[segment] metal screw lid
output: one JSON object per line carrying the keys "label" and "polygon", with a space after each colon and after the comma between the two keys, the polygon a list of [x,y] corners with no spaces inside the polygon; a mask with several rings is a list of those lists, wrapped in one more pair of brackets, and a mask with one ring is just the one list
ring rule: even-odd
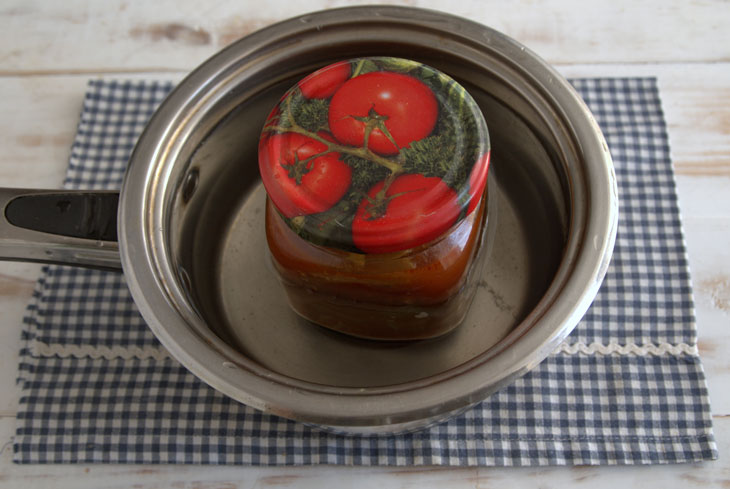
{"label": "metal screw lid", "polygon": [[393,57],[369,57],[338,62],[312,73],[287,92],[271,112],[263,128],[259,145],[259,167],[266,191],[283,219],[303,238],[316,244],[361,253],[391,253],[423,245],[441,236],[475,209],[485,189],[490,151],[487,127],[479,107],[465,89],[446,74],[418,62]]}

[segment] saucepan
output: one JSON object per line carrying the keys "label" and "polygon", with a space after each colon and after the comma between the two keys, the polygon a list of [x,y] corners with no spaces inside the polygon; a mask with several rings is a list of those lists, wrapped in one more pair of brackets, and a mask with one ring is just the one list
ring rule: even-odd
{"label": "saucepan", "polygon": [[[495,30],[445,13],[405,7],[378,6],[326,10],[284,21],[246,36],[210,58],[177,85],[149,121],[131,156],[121,192],[74,192],[4,189],[0,252],[4,258],[122,269],[137,306],[155,335],[175,359],[208,384],[228,396],[267,413],[346,432],[389,433],[422,428],[471,407],[537,365],[559,345],[582,318],[596,294],[607,269],[615,239],[618,210],[616,183],[608,148],[592,115],[568,82],[530,50]],[[265,196],[257,171],[257,141],[266,116],[285,91],[305,75],[334,61],[363,56],[396,56],[424,62],[456,78],[478,102],[489,126],[493,155],[490,176],[489,255],[478,283],[478,291],[466,320],[454,332],[435,340],[388,343],[351,338],[308,323],[291,312],[268,259],[263,223]]]}

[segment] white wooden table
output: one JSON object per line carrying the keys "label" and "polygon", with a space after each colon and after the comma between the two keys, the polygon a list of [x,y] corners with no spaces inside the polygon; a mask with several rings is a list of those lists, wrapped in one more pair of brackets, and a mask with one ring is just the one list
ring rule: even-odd
{"label": "white wooden table", "polygon": [[[730,3],[723,1],[674,2],[622,0],[589,4],[576,0],[531,1],[413,0],[399,3],[443,10],[492,26],[530,47],[568,76],[654,76],[658,77],[670,137],[695,293],[701,352],[710,388],[715,433],[719,443],[720,461],[678,466],[500,469],[293,467],[278,468],[114,465],[13,466],[12,442],[19,395],[16,380],[21,320],[39,270],[37,265],[0,262],[0,488],[172,487],[179,488],[294,487],[424,487],[484,488],[491,487],[678,487],[730,487],[730,244]],[[270,23],[313,10],[354,4],[335,0],[301,2],[246,0],[105,1],[79,0],[60,2],[21,0],[4,0],[0,5],[0,180],[1,186],[58,188],[61,184],[87,80],[96,77],[179,79],[216,51],[240,37]]]}

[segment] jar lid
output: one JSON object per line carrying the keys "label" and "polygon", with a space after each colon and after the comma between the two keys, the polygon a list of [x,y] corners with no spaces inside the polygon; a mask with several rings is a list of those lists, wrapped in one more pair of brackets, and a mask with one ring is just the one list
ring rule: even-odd
{"label": "jar lid", "polygon": [[486,123],[477,104],[464,88],[446,74],[418,62],[393,57],[370,57],[337,62],[307,76],[285,94],[266,119],[259,144],[259,168],[267,193],[282,217],[296,233],[315,244],[361,253],[386,253],[406,250],[429,242],[445,233],[477,207],[486,186],[490,149]]}

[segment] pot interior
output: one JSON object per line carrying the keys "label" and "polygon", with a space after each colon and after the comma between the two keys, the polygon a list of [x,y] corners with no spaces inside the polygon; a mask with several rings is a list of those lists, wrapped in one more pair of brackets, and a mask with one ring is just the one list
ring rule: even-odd
{"label": "pot interior", "polygon": [[[383,34],[357,42],[330,38],[326,48],[312,48],[304,54],[295,51],[249,68],[239,82],[227,86],[194,135],[186,141],[188,156],[169,189],[170,255],[179,276],[179,280],[197,314],[216,336],[245,358],[274,373],[313,384],[349,388],[377,388],[428,379],[508,348],[520,328],[530,327],[538,305],[552,300],[547,294],[562,264],[574,220],[571,190],[577,183],[569,168],[576,167],[568,129],[557,119],[549,100],[501,59],[491,65],[466,53],[457,57],[439,42],[423,43],[401,33],[391,36]],[[312,70],[340,59],[368,55],[390,55],[414,59],[440,69],[462,83],[478,102],[488,123],[493,152],[489,180],[490,184],[488,255],[474,302],[464,323],[446,337],[416,342],[379,342],[351,338],[306,322],[289,309],[284,291],[270,264],[264,232],[264,190],[257,173],[257,141],[266,116],[285,91]]]}

